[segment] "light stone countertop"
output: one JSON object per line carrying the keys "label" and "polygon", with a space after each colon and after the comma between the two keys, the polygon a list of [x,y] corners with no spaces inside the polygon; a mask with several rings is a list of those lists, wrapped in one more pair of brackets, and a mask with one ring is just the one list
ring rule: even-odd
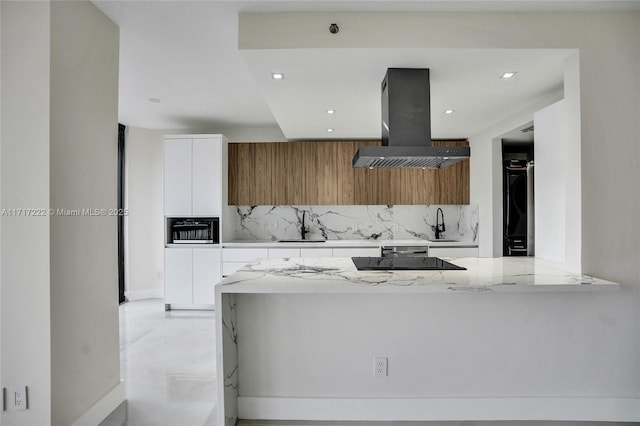
{"label": "light stone countertop", "polygon": [[296,247],[324,247],[328,248],[339,247],[355,247],[353,248],[364,247],[397,246],[405,246],[458,247],[477,247],[478,243],[474,241],[432,241],[420,239],[390,240],[336,240],[327,240],[323,242],[282,242],[267,240],[238,240],[221,243],[222,247],[261,248],[282,248],[286,247],[291,248]]}
{"label": "light stone countertop", "polygon": [[250,264],[216,284],[216,292],[229,293],[391,293],[402,294],[425,293],[486,292],[582,291],[611,291],[620,289],[619,284],[596,278],[568,272],[564,265],[536,258],[520,257],[498,258],[453,258],[447,260],[468,270],[428,271],[357,271],[350,258],[267,259]]}

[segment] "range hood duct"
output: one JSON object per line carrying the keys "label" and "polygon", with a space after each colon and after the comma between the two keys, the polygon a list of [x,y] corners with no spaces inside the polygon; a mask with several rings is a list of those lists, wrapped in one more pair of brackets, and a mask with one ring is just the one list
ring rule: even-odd
{"label": "range hood duct", "polygon": [[382,146],[368,147],[361,147],[355,155],[352,161],[353,168],[416,168],[439,169],[469,158],[470,154],[470,147],[436,147],[431,145],[430,87],[429,78],[429,69],[388,68],[382,83]]}

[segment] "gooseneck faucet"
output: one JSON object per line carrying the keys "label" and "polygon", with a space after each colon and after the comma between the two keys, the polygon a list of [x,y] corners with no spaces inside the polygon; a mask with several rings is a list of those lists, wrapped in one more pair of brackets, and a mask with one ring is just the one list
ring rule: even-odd
{"label": "gooseneck faucet", "polygon": [[[440,239],[441,235],[441,233],[445,232],[444,216],[441,208],[438,208],[436,214],[436,224],[434,229],[435,233],[435,240]],[[442,221],[442,223],[438,222],[440,217],[441,217]]]}
{"label": "gooseneck faucet", "polygon": [[308,231],[308,230],[305,226],[305,219],[306,211],[303,210],[302,213],[301,233],[301,239],[304,240],[306,239],[306,235]]}

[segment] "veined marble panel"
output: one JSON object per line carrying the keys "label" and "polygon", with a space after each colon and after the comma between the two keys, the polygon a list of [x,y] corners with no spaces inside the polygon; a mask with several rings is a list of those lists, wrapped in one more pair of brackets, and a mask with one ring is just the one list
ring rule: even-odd
{"label": "veined marble panel", "polygon": [[539,291],[602,291],[619,290],[619,284],[589,276],[568,272],[565,265],[532,257],[503,257],[499,258],[448,258],[449,262],[466,269],[460,270],[357,270],[351,258],[317,258],[265,259],[249,264],[216,285],[216,291],[224,293],[345,293],[433,293],[494,291],[499,292]]}
{"label": "veined marble panel", "polygon": [[237,338],[237,313],[236,296],[232,294],[223,294],[216,291],[216,306],[220,308],[216,310],[216,355],[218,375],[217,384],[218,402],[217,425],[233,426],[237,423],[238,411],[238,375]]}
{"label": "veined marble panel", "polygon": [[444,214],[445,231],[441,238],[478,242],[478,205],[371,205],[367,206],[355,205],[341,205],[339,206],[236,206],[234,220],[234,240],[272,240],[300,238],[303,212],[306,212],[305,224],[308,229],[307,239],[320,238],[330,240],[379,239],[383,240],[404,239],[434,239],[437,208],[441,208]]}

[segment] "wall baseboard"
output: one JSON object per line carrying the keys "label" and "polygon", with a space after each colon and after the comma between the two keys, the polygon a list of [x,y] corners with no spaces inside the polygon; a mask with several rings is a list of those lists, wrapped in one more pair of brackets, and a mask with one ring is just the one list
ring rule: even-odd
{"label": "wall baseboard", "polygon": [[495,421],[515,421],[519,420],[636,422],[640,421],[640,399],[630,398],[428,398],[288,398],[266,397],[239,397],[238,402],[239,419],[279,420],[362,421],[478,421],[488,420]]}
{"label": "wall baseboard", "polygon": [[151,290],[129,291],[125,291],[125,297],[130,301],[149,299],[162,298],[164,297],[164,293],[163,289],[149,289]]}
{"label": "wall baseboard", "polygon": [[112,413],[121,403],[125,401],[125,386],[123,380],[117,385],[83,414],[83,415],[74,422],[71,426],[93,426],[98,425]]}

